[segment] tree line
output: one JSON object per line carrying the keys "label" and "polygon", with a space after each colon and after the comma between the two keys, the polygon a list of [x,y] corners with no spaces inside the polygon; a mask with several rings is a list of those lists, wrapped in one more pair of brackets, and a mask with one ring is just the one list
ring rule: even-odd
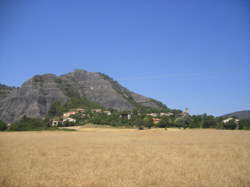
{"label": "tree line", "polygon": [[[121,112],[113,110],[112,111],[110,116],[102,112],[93,112],[89,109],[87,109],[84,114],[80,112],[75,114],[70,117],[76,119],[76,123],[71,122],[59,123],[59,127],[80,125],[84,125],[89,123],[99,125],[109,125],[115,127],[125,127],[142,129],[149,128],[173,128],[171,127],[187,129],[188,128],[204,128],[225,129],[229,129],[250,130],[250,119],[246,120],[240,120],[238,124],[233,120],[226,123],[221,122],[225,118],[216,117],[209,115],[204,114],[202,115],[188,115],[180,116],[177,114],[170,116],[165,116],[159,117],[160,121],[156,124],[154,122],[152,116],[149,116],[145,113],[139,112],[135,110],[131,112]],[[50,128],[51,120],[49,116],[44,119],[33,119],[25,116],[20,120],[15,122],[8,127],[7,124],[0,120],[0,130],[3,131],[7,130],[10,131],[16,131],[39,130],[45,130]],[[130,114],[132,118],[123,117],[122,114]],[[54,114],[58,114],[57,112]]]}

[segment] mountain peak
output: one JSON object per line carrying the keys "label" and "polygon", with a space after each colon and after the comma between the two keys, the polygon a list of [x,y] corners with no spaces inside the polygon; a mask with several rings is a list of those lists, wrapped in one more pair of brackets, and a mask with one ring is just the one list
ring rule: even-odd
{"label": "mountain peak", "polygon": [[64,104],[72,100],[82,100],[87,101],[84,103],[95,103],[105,108],[112,108],[118,110],[131,110],[140,107],[145,107],[161,109],[168,109],[159,102],[155,100],[135,93],[122,86],[107,75],[100,73],[91,72],[81,69],[77,69],[72,72],[59,76],[52,74],[35,75],[27,81],[18,89],[7,94],[4,98],[0,100],[0,119],[6,122],[13,122],[21,118],[25,115],[28,117],[44,117],[47,115],[51,105],[56,102]]}

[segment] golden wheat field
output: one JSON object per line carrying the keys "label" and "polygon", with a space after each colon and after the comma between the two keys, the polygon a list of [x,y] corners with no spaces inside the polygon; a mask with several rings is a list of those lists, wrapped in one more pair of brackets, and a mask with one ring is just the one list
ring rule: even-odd
{"label": "golden wheat field", "polygon": [[117,129],[85,128],[75,132],[50,131],[32,132],[6,132],[0,133],[0,187],[100,187],[173,187],[177,186],[200,187],[225,187],[250,186],[250,131],[199,130],[182,130],[176,131],[155,129],[151,130]]}

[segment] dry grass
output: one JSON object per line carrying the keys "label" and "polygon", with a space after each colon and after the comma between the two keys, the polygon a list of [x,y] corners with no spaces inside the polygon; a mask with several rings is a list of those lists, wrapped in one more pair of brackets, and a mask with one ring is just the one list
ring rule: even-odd
{"label": "dry grass", "polygon": [[150,187],[184,186],[201,187],[210,186],[215,187],[234,186],[250,186],[250,131],[195,130],[176,131],[154,130],[147,130],[143,131],[127,129],[111,130],[113,129],[91,129],[87,128],[77,132],[22,132],[0,133],[0,187],[40,187],[44,186],[53,187],[66,187],[70,186],[77,187]]}

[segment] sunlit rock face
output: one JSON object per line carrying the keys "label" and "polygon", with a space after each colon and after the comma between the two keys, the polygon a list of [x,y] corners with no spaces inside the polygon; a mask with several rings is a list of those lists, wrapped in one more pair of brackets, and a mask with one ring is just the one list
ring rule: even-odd
{"label": "sunlit rock face", "polygon": [[154,100],[132,92],[122,86],[117,82],[105,75],[100,73],[90,72],[83,70],[75,70],[75,71],[61,76],[57,76],[52,74],[37,75],[28,80],[19,88],[9,89],[0,100],[0,119],[8,123],[10,123],[20,119],[25,115],[32,118],[40,118],[46,116],[51,105],[55,102],[59,102],[63,104],[70,100],[73,97],[83,98],[96,103],[106,108],[111,108],[123,111],[126,110],[131,110],[139,106],[144,106],[156,108],[163,107],[161,104]]}

